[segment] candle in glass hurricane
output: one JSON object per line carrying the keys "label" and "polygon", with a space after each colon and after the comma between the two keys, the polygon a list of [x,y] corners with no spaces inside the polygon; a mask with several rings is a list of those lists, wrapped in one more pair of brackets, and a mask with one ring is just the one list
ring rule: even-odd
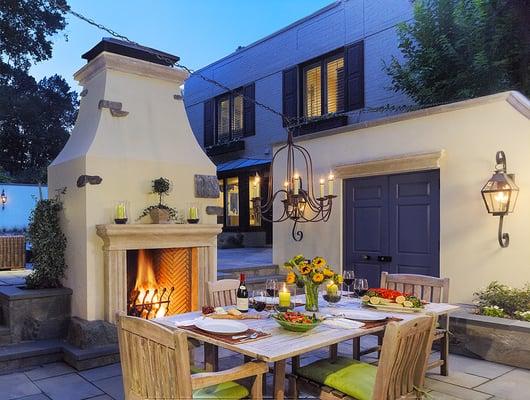
{"label": "candle in glass hurricane", "polygon": [[279,293],[279,307],[284,308],[288,308],[290,307],[291,299],[291,295],[289,291],[288,291],[285,283],[284,283],[280,292]]}

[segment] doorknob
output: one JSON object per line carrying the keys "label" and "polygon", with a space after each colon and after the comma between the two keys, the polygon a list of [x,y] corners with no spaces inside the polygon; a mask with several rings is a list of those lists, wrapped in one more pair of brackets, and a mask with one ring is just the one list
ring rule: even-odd
{"label": "doorknob", "polygon": [[377,258],[379,262],[390,262],[392,261],[392,257],[390,256],[378,256],[378,258]]}
{"label": "doorknob", "polygon": [[361,256],[363,260],[364,260],[366,261],[371,259],[371,256],[365,254]]}

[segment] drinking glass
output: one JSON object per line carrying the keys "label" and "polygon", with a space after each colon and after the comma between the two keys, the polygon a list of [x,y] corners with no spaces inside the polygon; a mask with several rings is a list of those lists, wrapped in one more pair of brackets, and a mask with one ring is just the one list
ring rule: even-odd
{"label": "drinking glass", "polygon": [[346,286],[347,286],[348,290],[348,292],[351,292],[351,288],[354,282],[355,275],[353,270],[345,270],[343,274],[343,281]]}
{"label": "drinking glass", "polygon": [[276,279],[268,279],[266,282],[265,286],[267,297],[267,302],[270,304],[275,304],[275,300],[277,292],[278,285]]}
{"label": "drinking glass", "polygon": [[252,299],[253,297],[253,306],[256,311],[260,312],[265,310],[267,305],[267,295],[266,291],[262,290],[255,290],[254,289]]}
{"label": "drinking glass", "polygon": [[354,291],[358,298],[360,298],[364,296],[368,290],[369,288],[367,279],[360,278],[356,278],[354,281]]}

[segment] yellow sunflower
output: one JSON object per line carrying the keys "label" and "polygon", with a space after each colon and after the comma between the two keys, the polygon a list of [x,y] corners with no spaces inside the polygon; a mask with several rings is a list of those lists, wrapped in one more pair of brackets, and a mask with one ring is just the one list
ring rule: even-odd
{"label": "yellow sunflower", "polygon": [[310,273],[312,269],[310,265],[306,263],[304,263],[300,265],[299,266],[300,273],[303,275],[306,275]]}
{"label": "yellow sunflower", "polygon": [[296,276],[294,272],[289,272],[286,277],[286,282],[287,284],[291,284],[295,283],[296,279]]}
{"label": "yellow sunflower", "polygon": [[321,273],[315,273],[312,278],[313,282],[317,283],[321,283],[324,279],[324,275]]}
{"label": "yellow sunflower", "polygon": [[312,262],[315,267],[318,268],[324,268],[327,264],[326,260],[324,258],[320,257],[315,257]]}
{"label": "yellow sunflower", "polygon": [[326,278],[330,278],[334,276],[334,272],[330,269],[329,268],[325,268],[323,271],[323,273]]}
{"label": "yellow sunflower", "polygon": [[340,274],[339,273],[336,277],[336,281],[338,284],[342,284],[343,282],[343,276]]}

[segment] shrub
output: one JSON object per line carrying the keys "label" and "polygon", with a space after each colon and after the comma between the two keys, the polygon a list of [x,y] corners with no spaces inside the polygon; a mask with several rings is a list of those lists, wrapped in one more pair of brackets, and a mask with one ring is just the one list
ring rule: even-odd
{"label": "shrub", "polygon": [[31,214],[28,232],[29,239],[32,245],[33,261],[33,270],[31,274],[27,276],[26,281],[27,287],[32,289],[53,288],[62,287],[61,280],[64,276],[67,267],[65,261],[65,252],[67,240],[60,227],[59,217],[63,206],[58,196],[54,199],[39,200]]}
{"label": "shrub", "polygon": [[476,303],[479,308],[479,313],[483,315],[521,319],[522,320],[530,320],[530,284],[525,285],[523,288],[513,288],[495,281],[489,284],[485,289],[475,293],[477,297]]}

